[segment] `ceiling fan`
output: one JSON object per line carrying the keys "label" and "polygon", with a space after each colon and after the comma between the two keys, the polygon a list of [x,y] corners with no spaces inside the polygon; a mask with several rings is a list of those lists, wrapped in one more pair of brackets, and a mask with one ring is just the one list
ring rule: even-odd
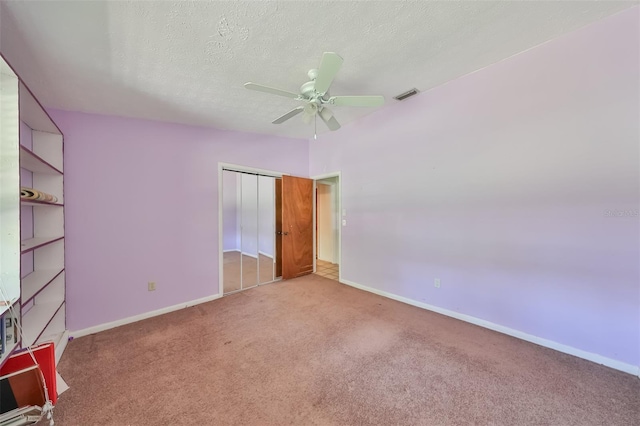
{"label": "ceiling fan", "polygon": [[325,105],[366,107],[376,107],[384,104],[384,96],[330,96],[329,89],[331,84],[343,62],[343,58],[333,52],[324,52],[318,69],[312,69],[307,72],[310,80],[302,85],[298,94],[250,82],[244,84],[245,88],[291,98],[305,103],[295,108],[274,120],[272,124],[280,124],[299,114],[304,112],[304,119],[306,123],[319,116],[331,131],[337,130],[341,127],[331,111]]}

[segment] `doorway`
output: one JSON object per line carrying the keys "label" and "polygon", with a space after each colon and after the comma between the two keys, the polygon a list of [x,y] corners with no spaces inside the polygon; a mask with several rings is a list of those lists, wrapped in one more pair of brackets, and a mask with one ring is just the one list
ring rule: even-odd
{"label": "doorway", "polygon": [[315,178],[315,240],[314,244],[316,265],[315,273],[324,277],[336,280],[340,280],[341,242],[341,230],[343,218],[341,214],[340,197],[340,177],[338,173]]}

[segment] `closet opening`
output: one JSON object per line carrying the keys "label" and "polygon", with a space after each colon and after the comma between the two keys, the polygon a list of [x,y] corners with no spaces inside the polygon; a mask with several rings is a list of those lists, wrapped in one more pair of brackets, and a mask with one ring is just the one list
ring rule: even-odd
{"label": "closet opening", "polygon": [[276,281],[295,278],[314,272],[314,181],[308,178],[298,177],[276,172],[228,164],[218,163],[218,195],[219,283],[219,295],[226,295]]}
{"label": "closet opening", "polygon": [[222,166],[220,171],[221,185],[221,249],[220,293],[225,295],[241,291],[282,279],[282,252],[281,231],[282,217],[280,205],[282,175],[278,173],[234,166]]}

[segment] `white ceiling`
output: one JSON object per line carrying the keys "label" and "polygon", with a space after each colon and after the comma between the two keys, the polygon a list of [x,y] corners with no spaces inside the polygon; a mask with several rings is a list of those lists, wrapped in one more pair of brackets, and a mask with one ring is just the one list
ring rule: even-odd
{"label": "white ceiling", "polygon": [[[331,88],[332,95],[382,94],[387,100],[386,109],[396,102],[392,97],[415,86],[422,92],[634,5],[636,2],[590,1],[523,2],[509,1],[480,2],[320,1],[194,1],[155,1],[14,1],[2,3],[2,51],[46,107],[136,117],[229,129],[307,138],[313,134],[313,127],[303,123],[300,115],[278,126],[270,121],[298,105],[298,101],[244,89],[243,83],[250,81],[296,92],[307,79],[307,71],[318,66],[323,51],[336,51],[345,61]],[[371,109],[333,107],[334,115],[344,125],[371,111]],[[318,131],[326,131],[323,123],[318,122]]]}

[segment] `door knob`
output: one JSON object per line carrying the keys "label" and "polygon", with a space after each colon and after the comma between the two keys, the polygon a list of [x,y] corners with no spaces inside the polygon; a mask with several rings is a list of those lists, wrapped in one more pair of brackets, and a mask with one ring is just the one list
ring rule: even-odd
{"label": "door knob", "polygon": [[288,236],[288,232],[283,232],[282,234],[286,236],[287,234]]}

